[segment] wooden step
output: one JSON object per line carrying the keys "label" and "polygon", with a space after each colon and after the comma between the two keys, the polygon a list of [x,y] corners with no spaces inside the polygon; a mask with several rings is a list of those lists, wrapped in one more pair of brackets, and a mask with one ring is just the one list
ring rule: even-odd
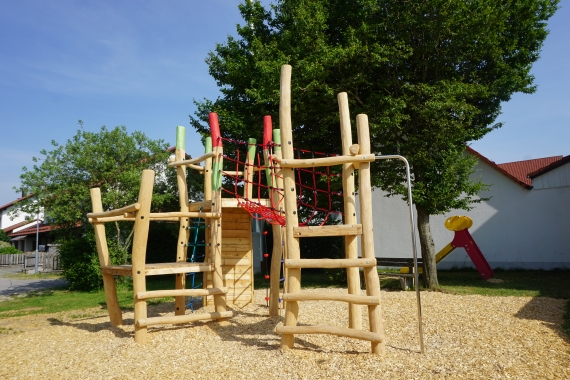
{"label": "wooden step", "polygon": [[362,224],[350,224],[348,225],[333,225],[319,226],[297,227],[293,227],[293,233],[295,237],[313,237],[336,236],[343,236],[362,235]]}
{"label": "wooden step", "polygon": [[361,330],[331,326],[326,326],[320,325],[318,326],[277,326],[275,330],[278,334],[326,334],[347,337],[379,343],[383,341],[384,337],[382,334]]}
{"label": "wooden step", "polygon": [[360,267],[376,267],[376,259],[286,259],[285,262],[285,268],[337,268]]}
{"label": "wooden step", "polygon": [[318,292],[306,293],[300,293],[285,293],[282,297],[284,301],[337,301],[363,305],[380,305],[380,296],[368,296],[348,294],[342,294]]}
{"label": "wooden step", "polygon": [[179,316],[173,315],[158,317],[153,317],[139,320],[136,324],[139,327],[145,327],[153,325],[162,324],[174,324],[194,322],[197,321],[212,320],[232,317],[233,313],[232,311],[227,311],[225,312],[199,313],[196,314],[180,315]]}
{"label": "wooden step", "polygon": [[158,298],[165,297],[188,296],[195,296],[193,297],[205,296],[221,294],[226,294],[228,290],[227,288],[210,288],[206,289],[182,289],[160,290],[152,291],[138,292],[136,296],[139,300],[143,299]]}
{"label": "wooden step", "polygon": [[[208,263],[171,262],[173,263],[167,263],[145,264],[145,275],[154,275],[169,274],[184,273],[207,272],[211,272],[213,269],[213,265]],[[132,265],[120,265],[118,266],[107,266],[101,267],[102,274],[106,274],[128,276],[132,276]]]}

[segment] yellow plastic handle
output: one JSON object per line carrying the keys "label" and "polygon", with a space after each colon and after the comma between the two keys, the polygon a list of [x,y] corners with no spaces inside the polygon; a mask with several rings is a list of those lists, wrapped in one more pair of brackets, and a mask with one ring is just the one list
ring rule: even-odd
{"label": "yellow plastic handle", "polygon": [[470,228],[473,224],[473,222],[471,218],[467,216],[452,216],[445,221],[445,226],[448,230],[453,231],[459,231],[464,230]]}

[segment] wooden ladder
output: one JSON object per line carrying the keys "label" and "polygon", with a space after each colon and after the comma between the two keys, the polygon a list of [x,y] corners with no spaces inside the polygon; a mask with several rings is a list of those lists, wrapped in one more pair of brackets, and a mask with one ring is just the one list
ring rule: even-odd
{"label": "wooden ladder", "polygon": [[[338,96],[341,125],[341,132],[343,156],[303,160],[294,158],[291,119],[291,66],[283,65],[281,71],[280,123],[282,144],[282,159],[276,159],[281,167],[284,184],[284,197],[286,220],[285,241],[287,256],[284,262],[286,270],[287,291],[282,297],[286,304],[284,325],[276,327],[276,332],[282,335],[281,348],[293,348],[295,334],[328,334],[370,341],[372,353],[384,354],[385,350],[383,325],[381,315],[379,278],[377,272],[374,251],[372,226],[370,164],[376,158],[370,152],[370,141],[367,115],[357,115],[357,124],[358,144],[352,144],[351,130],[347,94],[342,92]],[[296,198],[295,168],[339,165],[343,164],[344,224],[331,226],[299,227]],[[336,301],[349,303],[348,327],[326,326],[297,326],[300,301]],[[348,294],[312,293],[301,293],[301,268],[346,268],[348,281]],[[301,259],[299,241],[300,237],[345,236],[346,259]],[[359,178],[360,224],[356,221],[354,169],[359,169]],[[368,306],[369,331],[362,330],[360,305]],[[366,295],[360,295],[360,285],[359,268],[363,268],[366,287]],[[362,257],[358,258],[357,236],[360,236]]]}
{"label": "wooden ladder", "polygon": [[[222,233],[221,224],[221,174],[217,171],[212,172],[212,167],[221,167],[222,153],[221,140],[218,146],[210,147],[210,152],[194,160],[185,160],[184,139],[184,132],[179,129],[177,137],[176,160],[168,165],[176,168],[180,205],[180,212],[150,213],[155,172],[151,170],[143,170],[138,202],[120,209],[103,212],[100,188],[91,189],[93,212],[86,215],[94,225],[98,255],[103,276],[107,307],[110,317],[111,324],[115,326],[123,324],[122,313],[118,304],[114,275],[132,276],[133,282],[135,339],[136,343],[145,343],[147,339],[147,327],[159,324],[171,324],[220,319],[224,319],[232,316],[232,312],[226,310],[226,294],[228,290],[223,285],[221,258]],[[179,240],[175,262],[150,264],[146,263],[146,251],[150,221],[170,221],[179,222]],[[134,232],[132,252],[132,265],[111,265],[105,231],[105,222],[134,221]],[[207,237],[209,262],[187,262],[187,246],[192,218],[204,219],[209,226]],[[200,167],[205,173],[205,184],[209,185],[205,191],[205,201],[200,203],[200,207],[190,206],[186,178],[186,169],[191,168],[201,161],[206,161],[206,166]],[[147,299],[175,296],[175,316],[148,317],[147,308]],[[185,297],[214,296],[215,312],[186,314]],[[170,289],[147,291],[146,286],[146,276],[172,274],[176,276],[175,289]],[[213,287],[206,289],[186,289],[186,274],[195,272],[213,273]],[[217,118],[213,121],[217,125]]]}

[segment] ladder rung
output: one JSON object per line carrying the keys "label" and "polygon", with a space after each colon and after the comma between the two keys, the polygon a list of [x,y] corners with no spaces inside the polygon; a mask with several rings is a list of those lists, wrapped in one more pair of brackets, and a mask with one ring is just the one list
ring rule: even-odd
{"label": "ladder rung", "polygon": [[224,312],[200,313],[199,314],[177,315],[171,316],[173,315],[159,317],[155,317],[138,320],[136,324],[139,327],[145,327],[153,325],[162,324],[171,324],[186,323],[205,320],[211,320],[223,318],[227,318],[232,317],[233,313],[232,311],[228,311]]}
{"label": "ladder rung", "polygon": [[336,268],[359,267],[376,267],[376,259],[368,259],[363,259],[285,259],[285,268]]}
{"label": "ladder rung", "polygon": [[275,331],[279,334],[326,334],[347,337],[379,343],[383,341],[384,337],[382,334],[361,330],[331,326],[324,326],[320,325],[318,326],[277,326]]}
{"label": "ladder rung", "polygon": [[332,225],[320,226],[298,227],[293,227],[293,233],[295,237],[311,237],[334,236],[339,236],[362,235],[362,224],[351,224],[349,225]]}
{"label": "ladder rung", "polygon": [[289,293],[283,294],[282,298],[286,301],[335,301],[346,302],[355,304],[368,305],[380,305],[380,296],[368,296],[348,294],[322,293],[318,292],[316,293]]}
{"label": "ladder rung", "polygon": [[165,297],[188,296],[207,296],[219,294],[227,294],[227,288],[223,288],[218,288],[196,289],[180,289],[162,290],[139,292],[137,294],[137,299],[141,299],[158,298]]}

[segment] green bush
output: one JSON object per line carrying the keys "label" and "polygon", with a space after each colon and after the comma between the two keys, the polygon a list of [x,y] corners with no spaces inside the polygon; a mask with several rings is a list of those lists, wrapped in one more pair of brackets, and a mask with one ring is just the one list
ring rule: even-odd
{"label": "green bush", "polygon": [[[72,237],[60,241],[59,252],[62,269],[62,276],[67,279],[71,290],[90,291],[101,289],[103,285],[102,276],[100,269],[100,264],[96,247],[95,239],[93,230],[89,229],[80,237]],[[110,260],[112,265],[121,265],[127,263],[130,257],[129,251],[119,248],[115,239],[108,238],[107,241]],[[118,285],[128,280],[124,276],[119,276],[116,280]]]}
{"label": "green bush", "polygon": [[0,230],[0,242],[5,242],[10,243],[11,239],[1,228]]}
{"label": "green bush", "polygon": [[102,288],[102,278],[93,234],[87,234],[87,236],[69,238],[60,242],[59,252],[62,269],[62,276],[68,280],[70,290],[92,291]]}
{"label": "green bush", "polygon": [[15,254],[22,253],[14,247],[12,246],[5,246],[0,248],[0,254]]}

